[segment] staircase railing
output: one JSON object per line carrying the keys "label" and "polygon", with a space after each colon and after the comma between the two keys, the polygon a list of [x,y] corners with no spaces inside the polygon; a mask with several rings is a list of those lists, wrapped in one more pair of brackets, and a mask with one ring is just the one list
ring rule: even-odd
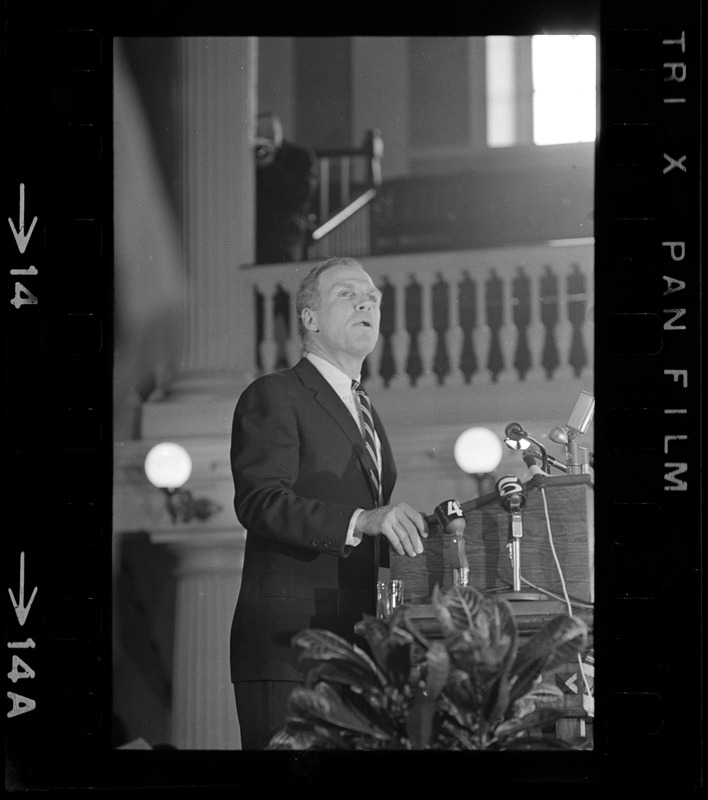
{"label": "staircase railing", "polygon": [[[312,225],[306,247],[306,258],[318,257],[317,247],[325,238],[370,205],[382,182],[383,139],[379,130],[373,129],[367,132],[361,148],[320,149],[316,151],[318,166],[318,191],[316,201],[316,210],[313,214]],[[349,244],[350,255],[360,255],[369,252],[370,241]],[[362,230],[368,232],[369,226],[364,226]]]}

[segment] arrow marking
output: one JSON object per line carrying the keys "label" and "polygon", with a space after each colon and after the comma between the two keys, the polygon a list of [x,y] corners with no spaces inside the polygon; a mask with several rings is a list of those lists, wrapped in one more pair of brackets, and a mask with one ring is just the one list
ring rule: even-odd
{"label": "arrow marking", "polygon": [[37,215],[33,220],[26,235],[24,231],[25,213],[25,185],[21,182],[19,194],[19,230],[16,229],[11,217],[7,217],[10,225],[17,245],[20,253],[24,253],[37,221]]}
{"label": "arrow marking", "polygon": [[19,602],[15,600],[12,590],[8,587],[8,591],[18,619],[20,626],[23,626],[27,618],[29,611],[38,589],[38,587],[35,587],[29,600],[26,606],[24,604],[24,566],[25,554],[21,551],[20,558],[20,575],[19,598]]}

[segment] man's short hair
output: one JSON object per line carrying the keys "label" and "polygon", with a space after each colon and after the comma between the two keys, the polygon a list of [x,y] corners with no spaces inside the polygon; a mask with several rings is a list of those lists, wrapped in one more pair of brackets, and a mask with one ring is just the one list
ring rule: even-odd
{"label": "man's short hair", "polygon": [[296,295],[296,309],[298,324],[298,330],[303,343],[306,339],[307,331],[302,322],[302,313],[305,308],[317,309],[320,303],[319,282],[319,277],[326,270],[336,266],[344,266],[363,267],[356,259],[349,257],[331,257],[314,266],[301,282]]}

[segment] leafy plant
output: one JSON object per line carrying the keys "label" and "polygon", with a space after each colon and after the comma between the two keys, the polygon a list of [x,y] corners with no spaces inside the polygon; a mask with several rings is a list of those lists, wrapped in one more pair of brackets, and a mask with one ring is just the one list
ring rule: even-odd
{"label": "leafy plant", "polygon": [[365,614],[356,631],[365,638],[371,654],[326,630],[307,629],[292,639],[307,670],[305,683],[290,694],[285,727],[273,737],[267,749],[412,750],[419,749],[470,750],[570,749],[570,745],[542,732],[564,714],[562,690],[541,680],[544,673],[573,658],[587,646],[587,627],[581,619],[561,614],[553,618],[522,644],[511,607],[506,601],[487,597],[471,587],[455,587],[444,594],[436,587],[432,602],[441,636],[436,638],[423,635],[406,605],[398,606],[387,622]]}

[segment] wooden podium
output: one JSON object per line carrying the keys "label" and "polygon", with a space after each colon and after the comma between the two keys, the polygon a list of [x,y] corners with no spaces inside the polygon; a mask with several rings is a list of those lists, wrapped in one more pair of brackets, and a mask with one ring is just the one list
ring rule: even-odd
{"label": "wooden podium", "polygon": [[[488,595],[502,597],[510,602],[521,639],[531,635],[553,617],[568,612],[554,549],[572,605],[572,614],[584,620],[588,627],[588,648],[592,648],[594,585],[594,537],[593,488],[591,476],[583,474],[544,478],[544,494],[529,482],[523,486],[526,502],[522,511],[522,535],[520,541],[520,559],[521,591],[513,593],[514,571],[509,548],[510,534],[509,513],[501,506],[496,492],[460,504],[466,520],[464,540],[469,567],[468,584]],[[453,586],[454,574],[449,551],[450,535],[441,530],[434,517],[429,517],[430,534],[424,545],[424,553],[413,558],[390,553],[390,577],[404,580],[404,599],[419,630],[432,639],[441,634],[430,602],[435,585],[445,592]],[[543,678],[555,683],[565,694],[565,714],[556,724],[557,736],[569,742],[592,735],[592,719],[583,707],[581,668],[576,662],[560,665]]]}
{"label": "wooden podium", "polygon": [[[465,551],[469,564],[469,585],[483,592],[510,600],[522,634],[539,627],[548,617],[567,612],[558,564],[570,599],[577,602],[572,612],[586,621],[592,630],[592,605],[594,601],[593,555],[594,543],[593,489],[591,475],[579,474],[544,478],[545,495],[530,482],[523,485],[526,502],[522,511],[522,535],[520,539],[520,558],[521,592],[513,594],[513,565],[508,544],[510,540],[510,521],[508,512],[501,506],[496,492],[460,504],[465,517]],[[453,586],[453,571],[448,550],[450,538],[431,515],[428,519],[430,531],[423,554],[414,557],[400,556],[391,550],[390,567],[391,577],[404,580],[405,602],[411,606],[412,614],[424,623],[434,617],[430,603],[435,585],[445,591]]]}

